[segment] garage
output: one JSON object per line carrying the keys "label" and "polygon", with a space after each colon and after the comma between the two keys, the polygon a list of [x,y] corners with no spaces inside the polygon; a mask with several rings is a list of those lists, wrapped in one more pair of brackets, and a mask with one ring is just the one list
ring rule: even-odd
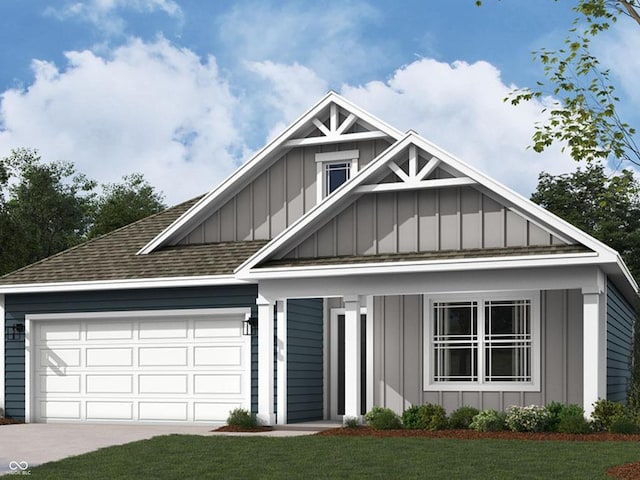
{"label": "garage", "polygon": [[26,409],[27,421],[44,422],[191,423],[224,422],[232,408],[250,408],[250,336],[243,335],[243,322],[249,315],[249,309],[220,309],[32,315],[26,318],[27,361],[26,368],[28,392]]}

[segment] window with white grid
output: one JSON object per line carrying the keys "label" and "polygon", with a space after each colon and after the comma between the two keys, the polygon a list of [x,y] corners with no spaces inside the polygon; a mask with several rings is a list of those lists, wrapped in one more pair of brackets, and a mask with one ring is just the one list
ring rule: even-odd
{"label": "window with white grid", "polygon": [[467,299],[447,297],[427,302],[425,333],[425,381],[427,388],[447,390],[488,390],[492,389],[521,390],[533,390],[539,387],[539,317],[536,299],[538,295],[533,293],[512,298],[508,296],[491,298],[472,298]]}

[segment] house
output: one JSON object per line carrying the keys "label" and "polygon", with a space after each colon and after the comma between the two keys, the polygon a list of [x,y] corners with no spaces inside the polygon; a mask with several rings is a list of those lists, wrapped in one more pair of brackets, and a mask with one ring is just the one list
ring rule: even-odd
{"label": "house", "polygon": [[264,424],[280,424],[329,418],[356,417],[377,405],[400,411],[412,404],[438,403],[450,411],[463,405],[502,410],[513,404],[579,403],[589,412],[597,399],[625,400],[637,286],[617,252],[478,171],[411,131],[402,133],[331,91],[219,186],[207,194],[0,278],[0,320],[5,341],[0,344],[0,402],[8,415],[34,422],[195,423],[224,421],[233,407],[252,408]]}

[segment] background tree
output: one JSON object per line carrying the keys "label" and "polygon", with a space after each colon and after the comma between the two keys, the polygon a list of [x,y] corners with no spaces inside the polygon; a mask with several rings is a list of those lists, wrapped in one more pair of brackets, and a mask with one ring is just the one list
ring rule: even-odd
{"label": "background tree", "polygon": [[508,97],[512,104],[552,95],[559,100],[548,109],[548,120],[536,125],[532,148],[539,153],[555,142],[559,142],[568,149],[572,158],[578,161],[587,161],[612,159],[618,162],[626,160],[640,166],[640,150],[635,140],[636,130],[621,118],[618,108],[619,100],[608,69],[603,68],[591,49],[591,42],[594,37],[607,30],[622,17],[630,18],[640,27],[640,0],[578,0],[574,10],[577,14],[564,42],[564,47],[557,50],[544,48],[533,53],[534,59],[542,63],[547,82],[538,82],[537,87],[517,90]]}
{"label": "background tree", "polygon": [[5,273],[53,254],[77,244],[85,237],[92,220],[93,202],[95,183],[76,171],[72,164],[63,162],[43,163],[36,150],[23,148],[12,151],[10,156],[0,160],[0,168],[3,194],[0,200],[0,272]]}
{"label": "background tree", "polygon": [[640,276],[640,185],[629,170],[624,170],[619,174],[607,177],[603,165],[589,163],[583,168],[579,168],[573,173],[554,176],[544,172],[539,175],[539,184],[530,199],[615,249],[619,252],[634,276]]}
{"label": "background tree", "polygon": [[123,182],[118,184],[103,184],[103,194],[97,200],[94,222],[89,232],[89,238],[99,236],[163,210],[167,207],[163,201],[164,197],[161,192],[156,192],[154,187],[149,184],[140,173],[123,176]]}

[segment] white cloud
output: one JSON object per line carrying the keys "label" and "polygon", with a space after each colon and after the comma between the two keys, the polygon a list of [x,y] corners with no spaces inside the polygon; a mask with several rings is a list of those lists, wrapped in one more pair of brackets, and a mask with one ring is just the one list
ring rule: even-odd
{"label": "white cloud", "polygon": [[35,80],[27,90],[8,90],[1,96],[0,113],[0,155],[4,156],[13,148],[24,146],[38,148],[45,160],[67,160],[75,163],[78,170],[102,182],[116,182],[124,174],[140,170],[153,185],[166,192],[168,201],[174,202],[208,191],[236,167],[239,156],[245,147],[235,124],[234,112],[238,103],[224,78],[220,75],[214,58],[203,61],[189,50],[176,48],[161,38],[152,44],[135,40],[113,51],[109,58],[102,58],[89,51],[66,53],[68,64],[64,70],[46,61],[34,61]]}
{"label": "white cloud", "polygon": [[429,140],[486,174],[528,197],[537,184],[538,174],[542,171],[557,174],[574,170],[576,165],[568,156],[560,153],[558,148],[553,148],[540,155],[525,148],[530,144],[535,122],[543,120],[541,112],[543,105],[535,101],[514,107],[502,101],[513,87],[504,84],[497,69],[490,64],[482,61],[471,64],[460,62],[449,64],[430,59],[421,59],[397,70],[387,82],[375,81],[362,86],[343,86],[342,93],[350,100],[401,130],[413,129]]}
{"label": "white cloud", "polygon": [[182,19],[183,13],[179,5],[174,0],[90,0],[85,2],[80,1],[68,2],[60,8],[48,7],[44,12],[60,20],[75,18],[88,22],[101,31],[110,35],[122,34],[125,27],[125,22],[119,13],[125,10],[146,13],[160,11],[174,18]]}
{"label": "white cloud", "polygon": [[370,2],[355,0],[351,1],[307,2],[280,2],[258,1],[236,3],[228,13],[220,17],[219,37],[236,58],[252,62],[269,61],[284,64],[301,64],[322,75],[327,81],[340,83],[345,78],[351,78],[363,72],[371,73],[373,68],[389,65],[389,48],[383,48],[383,40],[369,34],[376,29],[376,23],[383,20],[381,14]]}

